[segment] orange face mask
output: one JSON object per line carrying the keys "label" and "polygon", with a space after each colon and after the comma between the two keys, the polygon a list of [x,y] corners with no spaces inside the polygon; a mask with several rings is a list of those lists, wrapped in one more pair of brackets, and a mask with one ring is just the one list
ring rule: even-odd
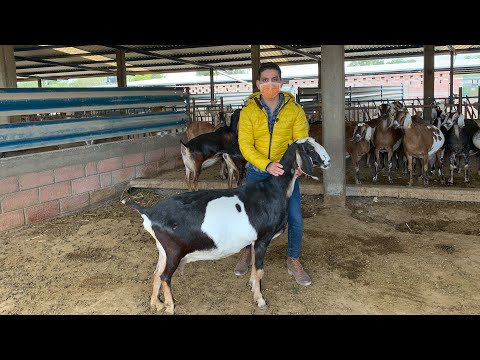
{"label": "orange face mask", "polygon": [[281,84],[280,83],[276,83],[268,82],[270,83],[260,84],[260,91],[262,95],[265,99],[270,100],[274,99],[279,93],[281,88]]}

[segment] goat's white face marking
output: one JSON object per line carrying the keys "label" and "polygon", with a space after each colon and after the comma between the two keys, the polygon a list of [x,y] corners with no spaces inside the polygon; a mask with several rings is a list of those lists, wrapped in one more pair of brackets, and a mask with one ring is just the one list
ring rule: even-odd
{"label": "goat's white face marking", "polygon": [[201,257],[200,259],[218,259],[236,253],[246,246],[257,239],[257,233],[251,224],[248,216],[246,213],[244,204],[236,195],[231,197],[223,197],[212,200],[207,205],[205,212],[205,217],[201,226],[201,230],[211,238],[217,247],[209,251],[205,251],[189,254],[189,258]]}
{"label": "goat's white face marking", "polygon": [[296,141],[298,143],[303,143],[307,142],[311,144],[319,155],[321,159],[324,163],[324,168],[326,168],[330,166],[330,157],[323,146],[318,143],[311,137],[305,137],[307,138],[303,138]]}

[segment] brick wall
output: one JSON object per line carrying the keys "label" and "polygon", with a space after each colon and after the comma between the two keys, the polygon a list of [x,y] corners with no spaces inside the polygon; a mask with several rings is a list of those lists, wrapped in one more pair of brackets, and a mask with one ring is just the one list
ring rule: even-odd
{"label": "brick wall", "polygon": [[[19,227],[73,212],[110,199],[121,194],[131,179],[156,177],[163,172],[183,165],[179,145],[171,145],[163,147],[159,146],[155,149],[143,149],[138,152],[91,161],[82,161],[66,166],[53,167],[47,170],[28,172],[4,177],[0,176],[0,232]],[[91,150],[102,154],[101,143]],[[14,162],[15,158],[1,159],[2,163]],[[29,155],[35,160],[35,155],[40,158],[46,153]]]}

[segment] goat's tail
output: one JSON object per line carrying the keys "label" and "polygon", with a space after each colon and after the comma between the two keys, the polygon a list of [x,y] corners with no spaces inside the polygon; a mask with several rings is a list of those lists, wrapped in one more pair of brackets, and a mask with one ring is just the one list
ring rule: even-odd
{"label": "goat's tail", "polygon": [[122,203],[135,209],[141,214],[144,214],[146,209],[146,208],[136,203],[130,201],[126,201],[125,199],[120,201],[122,202]]}

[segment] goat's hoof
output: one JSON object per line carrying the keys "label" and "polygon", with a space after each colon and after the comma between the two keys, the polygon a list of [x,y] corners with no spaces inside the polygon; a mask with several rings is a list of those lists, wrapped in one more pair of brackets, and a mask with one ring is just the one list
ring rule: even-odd
{"label": "goat's hoof", "polygon": [[175,306],[173,305],[169,306],[166,306],[165,311],[164,313],[168,315],[174,315],[175,311]]}
{"label": "goat's hoof", "polygon": [[163,310],[164,306],[164,304],[158,300],[155,302],[151,302],[150,305],[151,309],[156,311],[159,312]]}
{"label": "goat's hoof", "polygon": [[267,307],[266,301],[262,298],[260,299],[258,299],[257,302],[258,307],[263,310],[267,309],[268,305]]}

